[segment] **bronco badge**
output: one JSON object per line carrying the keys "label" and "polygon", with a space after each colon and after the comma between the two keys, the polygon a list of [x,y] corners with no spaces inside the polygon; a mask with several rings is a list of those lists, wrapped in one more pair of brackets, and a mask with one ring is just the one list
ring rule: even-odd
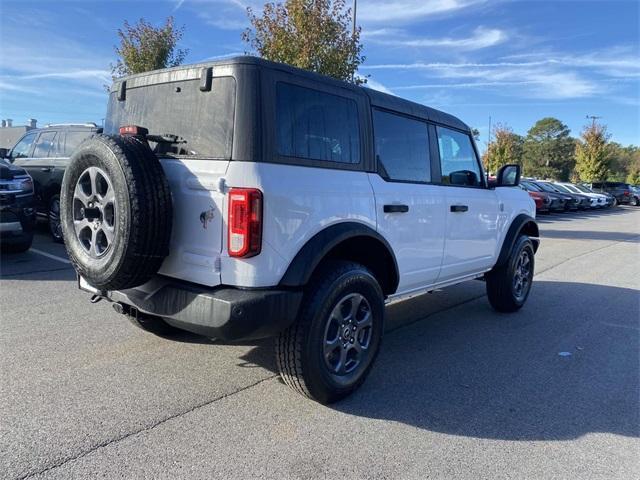
{"label": "bronco badge", "polygon": [[200,214],[200,220],[204,229],[206,229],[208,224],[212,219],[213,221],[215,208],[212,204],[209,209],[204,211]]}

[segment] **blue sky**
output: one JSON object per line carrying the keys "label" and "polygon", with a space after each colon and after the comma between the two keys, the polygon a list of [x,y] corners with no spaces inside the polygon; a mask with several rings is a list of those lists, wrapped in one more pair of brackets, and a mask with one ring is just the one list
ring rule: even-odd
{"label": "blue sky", "polygon": [[[589,115],[598,115],[607,124],[615,142],[640,145],[640,1],[623,1],[383,0],[358,0],[358,23],[362,26],[366,60],[359,73],[370,76],[370,86],[452,113],[481,130],[481,147],[486,143],[489,120],[506,124],[523,135],[537,119],[547,116],[559,117],[577,136]],[[37,118],[39,122],[102,121],[107,101],[102,85],[109,79],[109,64],[114,61],[113,46],[117,40],[115,32],[125,19],[133,22],[141,17],[160,24],[171,13],[178,24],[187,26],[181,47],[190,49],[186,62],[195,63],[209,58],[243,53],[246,48],[239,36],[248,23],[244,9],[249,5],[259,9],[262,2],[251,0],[96,1],[90,0],[0,0],[0,118],[14,118],[14,124],[24,124],[29,117]]]}

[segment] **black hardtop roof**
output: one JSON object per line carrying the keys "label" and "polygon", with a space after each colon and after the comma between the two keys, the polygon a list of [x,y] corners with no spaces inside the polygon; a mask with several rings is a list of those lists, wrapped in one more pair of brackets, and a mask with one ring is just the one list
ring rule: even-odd
{"label": "black hardtop roof", "polygon": [[121,81],[146,77],[151,77],[158,74],[197,68],[243,65],[252,65],[285,72],[294,75],[331,84],[336,87],[354,91],[364,92],[369,98],[373,106],[397,111],[462,130],[470,132],[470,127],[455,116],[430,107],[366,87],[361,87],[320,74],[281,63],[269,61],[258,57],[245,55],[202,62],[194,64],[187,64],[175,67],[126,76],[115,81],[110,91],[114,92]]}

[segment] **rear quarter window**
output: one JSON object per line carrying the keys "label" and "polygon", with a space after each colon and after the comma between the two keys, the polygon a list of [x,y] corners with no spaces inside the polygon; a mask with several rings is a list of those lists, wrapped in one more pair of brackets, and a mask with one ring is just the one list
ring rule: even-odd
{"label": "rear quarter window", "polygon": [[348,164],[360,164],[360,136],[357,103],[351,99],[328,93],[283,82],[278,82],[276,88],[276,125],[277,153],[281,156]]}
{"label": "rear quarter window", "polygon": [[65,139],[63,153],[64,156],[71,156],[80,143],[93,134],[93,132],[89,131],[67,131]]}

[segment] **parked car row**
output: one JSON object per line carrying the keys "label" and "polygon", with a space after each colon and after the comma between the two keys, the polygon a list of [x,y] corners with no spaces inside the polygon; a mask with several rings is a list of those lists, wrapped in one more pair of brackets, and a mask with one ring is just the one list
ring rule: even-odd
{"label": "parked car row", "polygon": [[593,190],[599,193],[607,193],[615,197],[618,204],[627,204],[635,206],[640,206],[640,187],[637,185],[631,185],[627,183],[619,182],[597,182],[587,185]]}
{"label": "parked car row", "polygon": [[60,189],[64,172],[69,163],[70,155],[78,145],[84,140],[95,133],[99,133],[103,130],[93,123],[83,124],[52,124],[43,128],[30,130],[21,137],[13,148],[3,155],[13,165],[25,169],[33,180],[35,209],[38,216],[47,220],[52,237],[55,241],[62,242],[62,232],[60,226]]}
{"label": "parked car row", "polygon": [[533,179],[523,179],[519,187],[528,192],[536,204],[537,213],[562,212],[612,207],[621,204],[640,205],[637,188],[631,185],[614,182],[604,182],[593,184],[574,184],[567,182],[556,182]]}

